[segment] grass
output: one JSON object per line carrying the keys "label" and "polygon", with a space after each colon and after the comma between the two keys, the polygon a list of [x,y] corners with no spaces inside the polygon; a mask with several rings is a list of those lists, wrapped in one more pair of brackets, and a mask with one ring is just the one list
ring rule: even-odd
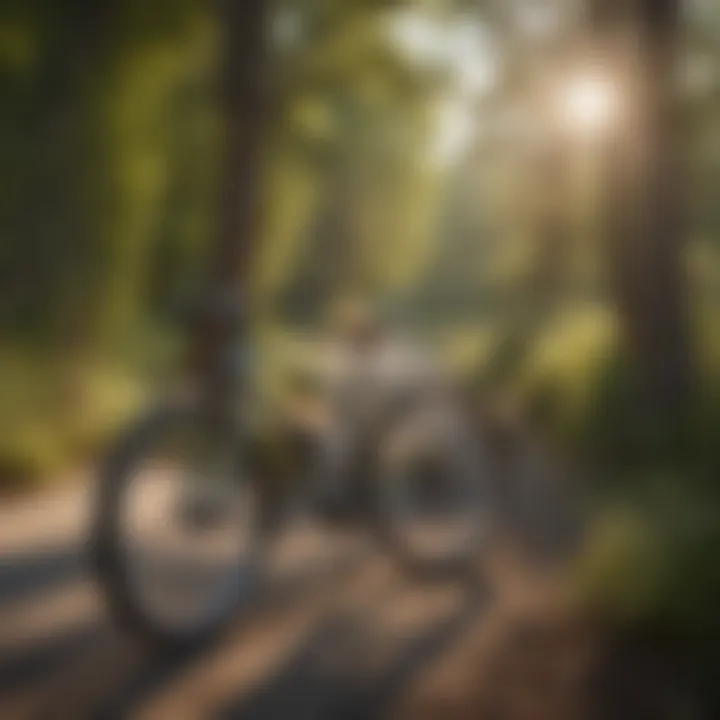
{"label": "grass", "polygon": [[47,483],[67,469],[82,462],[99,448],[116,428],[140,404],[143,394],[139,381],[115,369],[95,367],[83,370],[81,377],[75,376],[64,366],[49,359],[7,352],[0,357],[0,396],[3,400],[0,410],[0,491],[16,492]]}
{"label": "grass", "polygon": [[627,478],[624,492],[617,491],[600,501],[584,553],[578,558],[574,573],[575,586],[580,602],[610,635],[641,637],[670,654],[668,658],[681,668],[699,696],[711,707],[720,709],[720,619],[717,610],[720,605],[720,566],[717,561],[720,549],[720,491],[688,477],[666,475],[662,477]]}

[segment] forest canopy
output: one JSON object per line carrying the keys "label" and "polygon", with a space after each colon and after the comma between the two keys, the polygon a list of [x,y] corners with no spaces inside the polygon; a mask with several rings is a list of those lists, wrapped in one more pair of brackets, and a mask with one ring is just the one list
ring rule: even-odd
{"label": "forest canopy", "polygon": [[[554,424],[588,434],[608,398],[604,383],[622,387],[626,364],[641,395],[673,412],[695,387],[716,387],[720,339],[717,332],[718,214],[713,191],[719,176],[720,14],[712,2],[661,3],[665,16],[646,0],[443,1],[277,0],[264,6],[266,37],[262,66],[253,70],[262,89],[258,195],[262,210],[245,283],[259,327],[276,337],[318,328],[334,300],[348,294],[368,295],[386,316],[438,342],[465,372],[551,407]],[[0,184],[0,351],[8,456],[49,434],[56,445],[58,419],[75,414],[80,397],[91,416],[104,393],[126,402],[129,387],[176,362],[183,337],[176,310],[201,292],[213,260],[222,166],[227,162],[221,98],[223,10],[207,0],[112,0],[101,4],[83,0],[6,0],[0,6],[0,143],[5,171]],[[643,40],[629,50],[621,39],[628,34]]]}

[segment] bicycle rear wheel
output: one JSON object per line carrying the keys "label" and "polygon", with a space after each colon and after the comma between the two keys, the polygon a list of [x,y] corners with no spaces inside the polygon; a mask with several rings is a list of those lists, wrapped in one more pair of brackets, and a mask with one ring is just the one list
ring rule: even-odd
{"label": "bicycle rear wheel", "polygon": [[489,468],[467,425],[458,413],[435,413],[432,408],[425,417],[408,417],[394,431],[403,446],[400,452],[386,452],[382,454],[378,476],[379,511],[385,544],[400,564],[415,575],[450,578],[472,577],[479,568],[482,551],[491,531],[492,514],[487,473]]}

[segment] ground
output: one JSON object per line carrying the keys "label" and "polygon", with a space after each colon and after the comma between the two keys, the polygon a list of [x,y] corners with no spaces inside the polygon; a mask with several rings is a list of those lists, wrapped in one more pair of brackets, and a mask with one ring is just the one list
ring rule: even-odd
{"label": "ground", "polygon": [[[404,575],[364,536],[322,532],[311,528],[297,528],[288,534],[276,558],[274,576],[259,604],[243,615],[218,643],[201,653],[182,657],[155,654],[113,625],[83,562],[91,484],[82,478],[61,490],[5,505],[0,515],[0,719],[144,718],[149,720],[219,718],[314,720],[387,717],[404,720],[481,718],[485,720],[588,720],[595,717],[622,718],[617,712],[601,715],[592,680],[597,671],[602,642],[570,604],[558,566],[531,562],[516,548],[517,531],[482,560],[482,580],[468,584],[422,584]],[[636,714],[626,717],[658,719],[664,715]]]}

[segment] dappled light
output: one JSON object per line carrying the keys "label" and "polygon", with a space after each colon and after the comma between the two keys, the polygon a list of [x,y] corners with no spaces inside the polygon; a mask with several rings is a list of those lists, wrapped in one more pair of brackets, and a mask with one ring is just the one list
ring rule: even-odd
{"label": "dappled light", "polygon": [[720,204],[720,5],[712,0],[18,0],[0,7],[0,718],[299,719],[669,720],[720,717],[720,496]]}

